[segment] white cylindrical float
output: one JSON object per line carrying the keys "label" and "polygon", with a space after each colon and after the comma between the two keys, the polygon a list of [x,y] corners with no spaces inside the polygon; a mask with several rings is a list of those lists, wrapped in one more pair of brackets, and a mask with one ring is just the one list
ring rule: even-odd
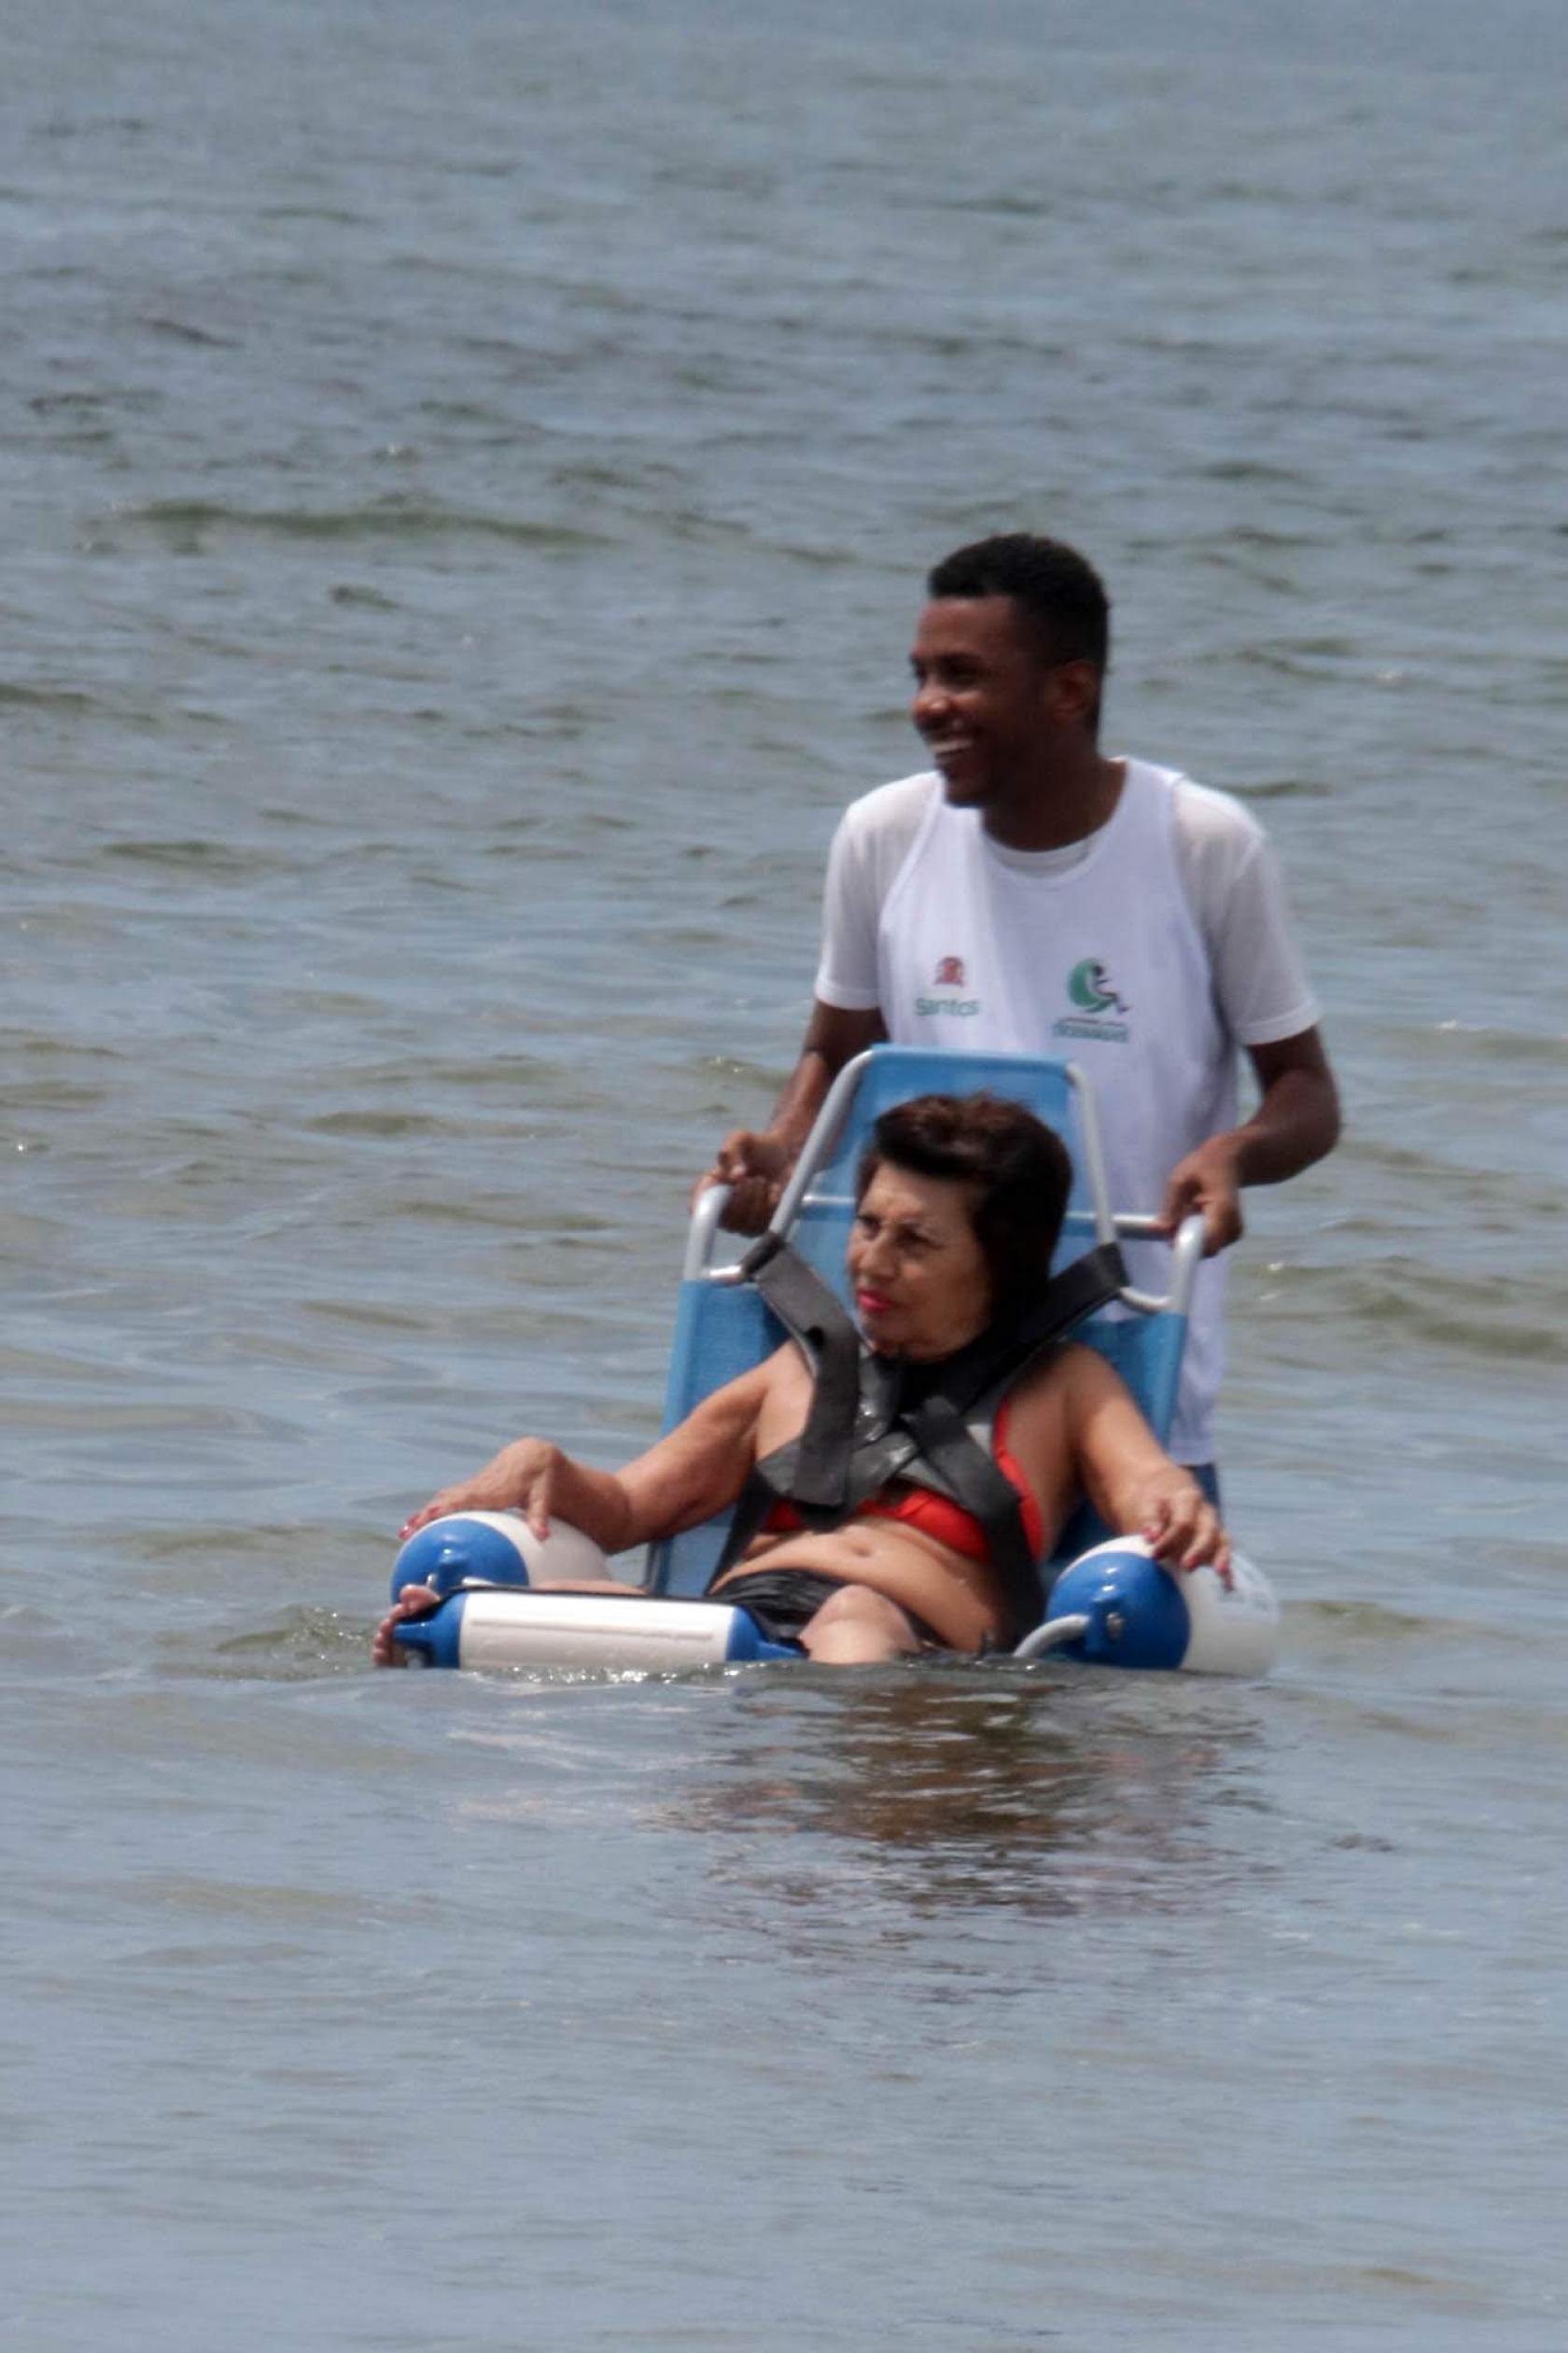
{"label": "white cylindrical float", "polygon": [[1046,1622],[1022,1644],[1015,1655],[1026,1660],[1050,1652],[1089,1663],[1254,1677],[1267,1673],[1278,1650],[1280,1606],[1266,1576],[1243,1555],[1233,1552],[1225,1577],[1209,1566],[1171,1572],[1160,1565],[1142,1538],[1122,1535],[1095,1547],[1069,1564],[1051,1588]]}
{"label": "white cylindrical float", "polygon": [[542,1669],[663,1673],[712,1665],[799,1658],[799,1647],[768,1641],[747,1611],[727,1602],[682,1599],[635,1592],[576,1592],[532,1589],[532,1577],[592,1583],[610,1574],[604,1551],[581,1532],[558,1520],[541,1539],[518,1511],[458,1513],[429,1523],[404,1545],[392,1573],[392,1597],[397,1602],[407,1586],[426,1587],[440,1597],[438,1607],[399,1624],[393,1637],[410,1662],[474,1670]]}
{"label": "white cylindrical float", "polygon": [[399,1624],[394,1638],[412,1662],[480,1671],[525,1669],[608,1673],[668,1673],[712,1666],[800,1658],[799,1649],[768,1642],[747,1611],[725,1603],[645,1595],[578,1594],[497,1588],[454,1591],[430,1614]]}

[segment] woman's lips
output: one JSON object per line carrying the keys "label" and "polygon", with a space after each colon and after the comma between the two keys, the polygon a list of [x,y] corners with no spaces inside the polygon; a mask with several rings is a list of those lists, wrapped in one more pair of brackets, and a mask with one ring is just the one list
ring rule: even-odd
{"label": "woman's lips", "polygon": [[857,1310],[863,1316],[874,1316],[887,1312],[892,1304],[885,1295],[863,1289],[857,1291],[856,1297]]}

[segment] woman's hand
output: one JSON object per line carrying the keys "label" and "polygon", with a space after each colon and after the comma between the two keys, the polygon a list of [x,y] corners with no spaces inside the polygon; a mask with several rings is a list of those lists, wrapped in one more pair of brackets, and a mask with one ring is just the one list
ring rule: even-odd
{"label": "woman's hand", "polygon": [[1168,1569],[1193,1570],[1207,1564],[1213,1567],[1224,1582],[1229,1583],[1230,1544],[1216,1510],[1195,1481],[1179,1472],[1160,1483],[1150,1494],[1138,1528],[1155,1556]]}
{"label": "woman's hand", "polygon": [[435,1519],[464,1511],[522,1509],[530,1527],[542,1541],[550,1534],[550,1515],[566,1457],[563,1449],[548,1441],[526,1436],[502,1449],[479,1473],[441,1491],[409,1519],[399,1533],[404,1541]]}
{"label": "woman's hand", "polygon": [[378,1667],[399,1667],[407,1664],[406,1655],[394,1639],[394,1629],[402,1622],[429,1614],[439,1605],[441,1597],[427,1586],[410,1584],[402,1588],[398,1600],[378,1628],[372,1641],[372,1662]]}

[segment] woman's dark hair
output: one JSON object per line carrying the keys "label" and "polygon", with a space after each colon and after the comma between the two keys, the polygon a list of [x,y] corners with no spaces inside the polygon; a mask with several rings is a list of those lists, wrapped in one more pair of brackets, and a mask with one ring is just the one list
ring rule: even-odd
{"label": "woman's dark hair", "polygon": [[986,1259],[997,1312],[1011,1314],[1030,1307],[1049,1282],[1051,1262],[1068,1204],[1072,1174],[1071,1158],[1059,1137],[1021,1104],[983,1091],[963,1097],[932,1093],[900,1103],[878,1116],[857,1172],[857,1202],[884,1161],[909,1173],[959,1181],[976,1190],[971,1221]]}

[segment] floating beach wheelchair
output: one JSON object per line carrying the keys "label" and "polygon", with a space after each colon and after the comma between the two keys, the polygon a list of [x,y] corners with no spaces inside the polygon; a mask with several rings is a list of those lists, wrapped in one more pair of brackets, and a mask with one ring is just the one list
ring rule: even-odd
{"label": "floating beach wheelchair", "polygon": [[[444,1598],[429,1615],[399,1625],[394,1637],[412,1662],[474,1668],[663,1673],[686,1667],[800,1659],[798,1648],[768,1641],[742,1604],[704,1595],[726,1541],[732,1511],[649,1547],[639,1594],[568,1593],[530,1590],[529,1576],[602,1577],[604,1558],[587,1539],[559,1523],[541,1544],[519,1512],[470,1512],[430,1522],[404,1546],[392,1575],[394,1599],[407,1584],[427,1584]],[[1092,1089],[1076,1065],[1043,1058],[879,1046],[851,1061],[833,1083],[770,1227],[842,1298],[857,1164],[875,1119],[892,1105],[926,1092],[965,1093],[983,1088],[1023,1103],[1061,1135],[1072,1156],[1075,1184],[1058,1254],[1058,1271],[1094,1251],[1157,1236],[1154,1216],[1112,1210]],[[1085,1507],[1071,1522],[1052,1557],[1040,1564],[1040,1621],[1014,1654],[1026,1661],[1054,1654],[1089,1663],[1253,1675],[1267,1672],[1277,1647],[1279,1607],[1263,1574],[1237,1555],[1225,1581],[1209,1567],[1171,1576],[1135,1537],[1111,1536]],[[722,1188],[700,1196],[691,1222],[663,1421],[669,1431],[711,1392],[765,1358],[785,1338],[784,1328],[739,1264],[719,1260]],[[1169,1431],[1203,1237],[1201,1219],[1190,1217],[1169,1250],[1165,1289],[1145,1292],[1115,1273],[1113,1289],[1072,1331],[1114,1365],[1162,1442]]]}

